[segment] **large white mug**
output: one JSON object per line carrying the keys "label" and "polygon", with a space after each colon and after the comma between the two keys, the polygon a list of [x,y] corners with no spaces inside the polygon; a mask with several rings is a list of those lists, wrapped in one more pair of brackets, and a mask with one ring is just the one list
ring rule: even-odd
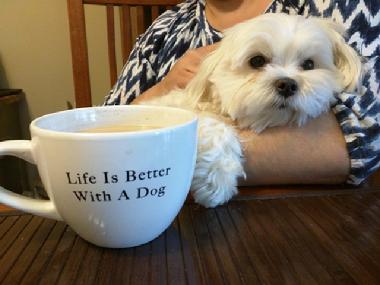
{"label": "large white mug", "polygon": [[[151,241],[169,226],[183,205],[189,190],[196,161],[197,127],[197,119],[194,113],[180,109],[158,106],[110,106],[84,108],[64,111],[43,116],[33,121],[30,126],[32,140],[28,141],[8,141],[0,142],[0,156],[5,155],[16,156],[36,164],[43,183],[50,200],[37,200],[19,195],[0,187],[0,203],[40,216],[64,221],[84,239],[99,246],[117,248],[136,246]],[[98,127],[111,126],[120,124],[153,126],[158,128],[146,130],[122,132],[101,132],[89,133],[81,131]]]}

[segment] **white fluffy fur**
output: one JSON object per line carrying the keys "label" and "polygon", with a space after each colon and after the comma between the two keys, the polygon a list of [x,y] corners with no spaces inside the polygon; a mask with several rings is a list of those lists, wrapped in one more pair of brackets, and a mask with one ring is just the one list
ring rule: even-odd
{"label": "white fluffy fur", "polygon": [[[204,60],[197,74],[184,90],[175,90],[166,95],[143,103],[174,106],[193,110],[199,113],[199,142],[197,163],[192,184],[192,191],[195,201],[207,207],[214,207],[226,202],[237,193],[237,178],[245,175],[242,164],[242,148],[234,126],[241,128],[249,128],[258,133],[269,127],[290,124],[303,125],[310,119],[318,116],[329,109],[331,104],[335,102],[334,93],[354,90],[360,81],[361,69],[361,62],[355,51],[342,38],[343,29],[332,21],[312,18],[306,19],[300,16],[291,16],[283,14],[266,14],[237,25],[225,31],[225,36],[219,47]],[[273,83],[280,78],[291,78],[297,82],[298,90],[296,94],[287,98],[278,95]],[[249,64],[249,59],[257,55],[263,55],[270,61],[261,69],[253,69]],[[316,69],[306,71],[301,68],[302,62],[307,59],[313,59]]]}

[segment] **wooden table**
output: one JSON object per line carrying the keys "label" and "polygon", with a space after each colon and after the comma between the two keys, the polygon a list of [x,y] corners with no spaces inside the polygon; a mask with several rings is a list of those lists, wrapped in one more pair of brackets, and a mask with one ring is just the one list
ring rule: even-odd
{"label": "wooden table", "polygon": [[3,211],[0,215],[0,284],[176,284],[361,284],[380,284],[380,192],[378,188],[368,188],[364,190],[341,190],[314,188],[302,192],[290,187],[285,195],[269,188],[265,190],[245,189],[239,197],[227,205],[213,209],[206,209],[190,202],[185,205],[171,227],[155,240],[140,247],[117,250],[105,249],[94,246],[81,239],[64,223],[11,211]]}

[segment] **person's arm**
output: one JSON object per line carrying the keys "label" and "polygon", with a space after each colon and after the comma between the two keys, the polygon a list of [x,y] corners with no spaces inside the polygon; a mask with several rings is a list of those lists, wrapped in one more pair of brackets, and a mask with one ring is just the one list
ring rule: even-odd
{"label": "person's arm", "polygon": [[256,134],[248,130],[241,130],[240,135],[243,142],[243,148],[245,160],[245,169],[247,176],[246,180],[241,180],[239,184],[244,185],[287,184],[314,184],[318,183],[335,184],[345,182],[348,176],[350,167],[350,160],[348,155],[345,141],[338,123],[333,113],[331,112],[322,115],[316,119],[313,120],[303,127],[276,127],[268,129],[260,134]]}
{"label": "person's arm", "polygon": [[209,53],[217,48],[218,44],[211,45],[189,50],[180,58],[178,60],[162,81],[159,82],[143,93],[133,100],[131,104],[140,104],[147,100],[155,97],[164,95],[168,93],[175,88],[184,89],[186,86],[195,75],[198,71],[201,62],[205,57]]}

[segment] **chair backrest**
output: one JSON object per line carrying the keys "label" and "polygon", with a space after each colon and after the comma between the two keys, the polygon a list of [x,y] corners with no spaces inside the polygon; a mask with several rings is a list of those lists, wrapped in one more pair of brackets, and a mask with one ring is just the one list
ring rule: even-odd
{"label": "chair backrest", "polygon": [[[135,41],[132,31],[133,28],[137,29],[138,34],[143,33],[156,17],[164,11],[181,2],[181,0],[67,0],[68,8],[70,36],[75,94],[75,103],[76,107],[82,107],[91,106],[92,102],[91,97],[90,74],[89,67],[87,39],[86,36],[85,5],[103,5],[105,9],[107,24],[108,53],[110,74],[110,87],[116,82],[117,74],[115,43],[115,7],[119,7],[120,18],[121,46],[123,64],[127,59]],[[135,17],[131,14],[132,8],[135,13]]]}

